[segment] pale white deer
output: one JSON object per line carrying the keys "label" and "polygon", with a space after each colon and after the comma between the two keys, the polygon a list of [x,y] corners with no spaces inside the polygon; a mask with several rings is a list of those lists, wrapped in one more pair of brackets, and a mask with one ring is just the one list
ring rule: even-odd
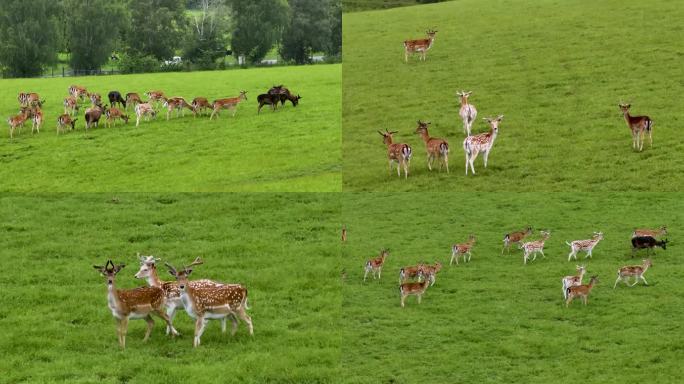
{"label": "pale white deer", "polygon": [[465,173],[468,174],[468,166],[469,164],[473,174],[475,174],[474,166],[473,163],[481,151],[483,153],[484,163],[484,167],[486,168],[489,155],[499,131],[499,122],[503,119],[503,115],[501,115],[496,118],[483,118],[490,124],[491,130],[488,132],[466,137],[463,143],[463,147],[465,152]]}

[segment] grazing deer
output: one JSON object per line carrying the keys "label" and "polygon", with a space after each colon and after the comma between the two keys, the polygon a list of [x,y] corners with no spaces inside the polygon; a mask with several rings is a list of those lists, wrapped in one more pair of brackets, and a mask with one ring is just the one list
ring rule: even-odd
{"label": "grazing deer", "polygon": [[116,125],[116,120],[119,119],[123,120],[126,125],[129,121],[129,117],[123,113],[124,112],[118,109],[119,108],[111,107],[105,111],[106,120],[105,123],[106,127],[110,127],[112,122],[114,122],[115,127]]}
{"label": "grazing deer", "polygon": [[432,163],[436,157],[440,162],[440,172],[443,166],[445,166],[448,174],[449,173],[448,158],[449,147],[447,141],[443,139],[431,137],[429,135],[428,128],[431,123],[418,120],[418,126],[415,132],[416,134],[420,134],[426,146],[427,156],[427,164],[430,171],[432,170]]}
{"label": "grazing deer", "polygon": [[76,112],[80,109],[77,98],[73,97],[74,96],[70,96],[66,98],[65,98],[63,102],[64,110],[64,114],[65,114],[69,113],[71,116],[75,116]]}
{"label": "grazing deer", "polygon": [[[643,275],[652,265],[651,259],[644,259],[642,265],[625,266],[618,269],[617,274],[617,278],[614,285],[615,290],[617,283],[621,281],[627,285],[633,286],[637,284],[641,278],[645,285],[649,285]],[[637,277],[633,284],[629,284],[629,277]]]}
{"label": "grazing deer", "polygon": [[24,92],[18,94],[18,99],[20,106],[25,107],[41,107],[45,100],[40,100],[40,96],[36,93],[22,93]]}
{"label": "grazing deer", "polygon": [[381,276],[381,271],[383,266],[386,259],[389,255],[389,249],[382,249],[379,256],[375,258],[368,260],[365,265],[364,282],[366,281],[367,276],[369,272],[372,272],[373,279],[376,279],[376,273],[379,280]]}
{"label": "grazing deer", "polygon": [[125,111],[126,107],[126,100],[124,99],[119,91],[110,91],[108,94],[108,99],[111,107],[113,107],[117,104],[118,104],[124,108]]}
{"label": "grazing deer", "polygon": [[576,267],[577,275],[566,276],[562,278],[562,286],[564,299],[567,299],[567,288],[573,286],[577,286],[581,285],[584,276],[586,272],[586,267],[583,265],[577,265]]}
{"label": "grazing deer", "polygon": [[156,112],[150,103],[146,102],[147,103],[140,103],[135,106],[136,120],[136,127],[138,127],[142,117],[146,117],[146,120],[149,121],[150,117],[156,117]]}
{"label": "grazing deer", "polygon": [[73,130],[75,129],[75,122],[79,119],[72,119],[71,115],[70,115],[66,113],[58,117],[57,122],[57,134],[59,135],[60,132],[64,133],[64,129],[66,126],[70,126],[72,131]]}
{"label": "grazing deer", "polygon": [[211,287],[194,288],[187,280],[193,270],[184,266],[182,270],[176,270],[172,265],[165,263],[171,275],[176,278],[180,292],[180,296],[188,315],[196,320],[193,343],[193,347],[198,347],[201,343],[201,337],[208,321],[214,319],[223,319],[230,316],[237,316],[248,324],[249,334],[253,336],[253,326],[251,318],[246,312],[247,306],[247,289],[240,285],[223,285]]}
{"label": "grazing deer", "polygon": [[585,306],[587,303],[588,296],[593,288],[599,281],[597,276],[592,276],[588,284],[567,287],[566,292],[566,307],[570,306],[569,305],[575,297],[581,297]]}
{"label": "grazing deer", "polygon": [[423,267],[426,266],[422,263],[412,266],[404,267],[400,269],[399,278],[400,276],[400,284],[405,282],[412,278],[416,278],[420,281],[424,276],[424,271]]}
{"label": "grazing deer", "polygon": [[86,131],[87,134],[88,129],[92,128],[92,126],[99,127],[99,121],[103,114],[105,114],[107,110],[107,107],[98,104],[90,108],[86,109],[85,115]]}
{"label": "grazing deer", "polygon": [[629,111],[631,104],[626,104],[620,103],[619,106],[622,112],[628,127],[631,131],[633,140],[633,148],[642,151],[645,131],[649,134],[650,145],[652,148],[652,129],[653,121],[647,116],[630,116]]}
{"label": "grazing deer", "polygon": [[592,252],[594,248],[603,238],[602,232],[594,232],[592,239],[584,240],[577,240],[570,243],[567,242],[565,243],[571,247],[571,251],[568,257],[568,262],[573,256],[577,261],[577,253],[581,251],[586,252],[585,259],[592,256]]}
{"label": "grazing deer", "polygon": [[442,268],[442,264],[436,261],[434,265],[423,265],[422,270],[423,275],[426,279],[427,280],[431,281],[431,286],[435,284],[436,279],[436,275]]}
{"label": "grazing deer", "polygon": [[237,107],[240,102],[247,100],[246,91],[242,90],[239,95],[239,96],[231,98],[215,100],[212,105],[213,112],[210,117],[210,120],[212,120],[215,114],[219,118],[221,108],[222,109],[228,109],[232,111],[232,116],[234,117],[237,111]]}
{"label": "grazing deer", "polygon": [[524,251],[524,264],[526,264],[529,259],[530,255],[533,255],[532,261],[536,260],[537,253],[539,253],[545,258],[543,251],[544,246],[546,241],[550,236],[550,231],[540,231],[541,235],[542,235],[542,239],[535,241],[523,243],[521,247]]}
{"label": "grazing deer", "polygon": [[461,106],[459,112],[459,114],[463,121],[464,132],[470,137],[473,122],[474,122],[477,115],[477,111],[475,107],[471,104],[469,104],[468,99],[472,92],[472,91],[467,92],[461,91],[456,93],[460,100]]}
{"label": "grazing deer", "polygon": [[198,112],[201,116],[203,112],[204,111],[211,108],[212,107],[207,98],[201,97],[197,97],[195,98],[194,98],[191,104],[192,109],[193,113],[193,117],[197,117]]}
{"label": "grazing deer", "polygon": [[128,107],[132,105],[134,107],[142,103],[142,100],[138,93],[127,93],[125,99],[125,101],[124,106],[126,111],[128,111]]}
{"label": "grazing deer", "polygon": [[389,164],[389,172],[391,176],[392,166],[395,161],[397,162],[397,173],[400,178],[402,166],[404,168],[405,178],[407,178],[409,169],[410,161],[412,154],[412,149],[408,144],[400,143],[393,143],[393,134],[397,133],[397,131],[387,131],[384,133],[378,130],[378,132],[383,138],[383,142],[387,147],[387,153]]}
{"label": "grazing deer", "polygon": [[471,258],[471,250],[475,243],[476,239],[474,234],[471,234],[468,239],[467,243],[455,244],[452,245],[452,254],[450,262],[450,265],[452,265],[454,260],[458,266],[458,260],[460,255],[464,256],[463,257],[463,262],[469,262]]}
{"label": "grazing deer", "polygon": [[645,236],[656,238],[667,235],[668,234],[666,226],[662,226],[658,229],[635,229],[632,234],[632,238],[637,237],[647,237]]}
{"label": "grazing deer", "polygon": [[668,240],[667,239],[660,241],[650,236],[640,236],[638,237],[634,237],[631,239],[632,247],[632,258],[638,249],[646,249],[648,254],[652,248],[655,256],[655,248],[660,247],[665,251]]}
{"label": "grazing deer", "polygon": [[508,250],[508,254],[510,254],[510,247],[512,244],[516,244],[520,245],[522,241],[528,236],[532,234],[532,228],[528,226],[525,230],[513,232],[505,234],[503,241],[504,243],[501,253],[503,255],[504,248]]}
{"label": "grazing deer", "polygon": [[39,133],[44,121],[44,115],[40,107],[35,106],[37,107],[32,108],[32,113],[31,111],[32,119],[32,133],[33,135],[34,129]]}
{"label": "grazing deer", "polygon": [[404,283],[400,285],[401,305],[402,309],[405,305],[405,300],[407,296],[413,295],[417,296],[418,304],[422,303],[421,302],[422,296],[430,285],[430,279],[425,278],[422,282],[414,282]]}
{"label": "grazing deer", "polygon": [[166,99],[165,95],[163,91],[149,91],[144,94],[148,97],[148,99],[147,103],[151,104],[154,103],[154,105],[158,107],[160,102],[162,102]]}
{"label": "grazing deer", "polygon": [[91,93],[90,96],[91,105],[93,106],[97,106],[101,105],[101,95],[98,93]]}
{"label": "grazing deer", "polygon": [[19,127],[23,127],[25,123],[29,118],[29,111],[26,109],[22,109],[21,113],[12,117],[8,118],[7,123],[8,121],[9,127],[10,139],[13,139],[13,134],[15,130]]}
{"label": "grazing deer", "polygon": [[277,108],[278,104],[281,95],[277,94],[273,94],[267,93],[269,94],[261,94],[257,96],[257,101],[259,105],[258,108],[258,114],[260,114],[260,111],[264,105],[269,105],[274,113]]}
{"label": "grazing deer", "polygon": [[420,59],[425,62],[427,51],[433,47],[436,34],[439,31],[433,30],[426,31],[427,38],[423,39],[412,40],[408,40],[404,41],[405,55],[405,62],[408,63],[409,54],[419,53],[421,55]]}
{"label": "grazing deer", "polygon": [[482,133],[477,135],[469,136],[464,140],[463,145],[465,153],[466,176],[468,173],[468,165],[469,163],[473,174],[475,174],[475,172],[473,164],[479,153],[482,152],[484,160],[484,167],[487,168],[487,161],[493,145],[498,134],[498,129],[499,123],[503,118],[503,114],[494,119],[490,118],[484,118],[491,126],[490,132]]}
{"label": "grazing deer", "polygon": [[163,104],[163,107],[167,108],[167,114],[166,116],[168,121],[170,117],[170,113],[174,110],[176,111],[176,117],[178,117],[179,110],[184,118],[184,107],[194,112],[192,107],[184,98],[180,97],[173,97],[165,100]]}
{"label": "grazing deer", "polygon": [[108,305],[118,323],[117,330],[118,337],[121,348],[125,348],[125,341],[129,319],[145,319],[147,323],[147,330],[143,341],[147,341],[154,325],[154,321],[151,316],[153,313],[163,319],[171,330],[173,337],[179,334],[171,324],[167,315],[163,310],[164,304],[164,292],[158,287],[142,287],[126,290],[116,289],[115,284],[115,276],[125,266],[122,264],[115,267],[110,259],[105,266],[93,266],[107,279],[108,291]]}
{"label": "grazing deer", "polygon": [[68,91],[69,95],[73,97],[82,101],[84,101],[88,98],[90,98],[90,94],[85,87],[77,86],[78,85],[73,85],[69,87]]}

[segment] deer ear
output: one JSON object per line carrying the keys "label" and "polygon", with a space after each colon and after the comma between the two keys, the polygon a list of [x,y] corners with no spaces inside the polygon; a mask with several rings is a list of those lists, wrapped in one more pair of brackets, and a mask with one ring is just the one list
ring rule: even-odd
{"label": "deer ear", "polygon": [[377,132],[382,136],[384,137],[386,135],[384,133],[378,130]]}
{"label": "deer ear", "polygon": [[169,274],[174,277],[176,277],[176,273],[175,275],[174,271],[170,270],[168,270]]}
{"label": "deer ear", "polygon": [[188,277],[192,272],[193,270],[191,267],[190,269],[186,269],[186,273]]}
{"label": "deer ear", "polygon": [[102,266],[93,265],[93,268],[101,272],[104,270],[104,267]]}

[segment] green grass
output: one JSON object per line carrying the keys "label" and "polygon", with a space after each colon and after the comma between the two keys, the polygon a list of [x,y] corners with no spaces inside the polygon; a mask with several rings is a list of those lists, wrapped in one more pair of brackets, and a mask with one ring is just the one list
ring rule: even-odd
{"label": "green grass", "polygon": [[366,10],[383,9],[405,6],[417,5],[420,2],[417,0],[343,0],[344,11],[347,12],[362,11]]}
{"label": "green grass", "polygon": [[[681,194],[632,193],[572,194],[491,193],[483,195],[453,193],[395,194],[346,194],[342,217],[348,229],[348,240],[342,251],[346,279],[343,285],[342,361],[345,383],[418,383],[427,380],[437,383],[545,383],[568,382],[621,383],[625,381],[675,383],[683,374],[680,318],[684,315],[682,250],[679,241],[684,234],[684,207]],[[646,277],[650,285],[612,289],[618,266],[640,262],[642,257],[631,259],[630,233],[635,226],[653,227],[668,224],[670,244],[666,251],[658,250]],[[598,274],[600,282],[590,296],[587,307],[576,301],[567,309],[562,302],[561,277],[574,273],[576,261],[567,262],[569,248],[563,241],[587,238],[594,231],[604,231],[605,239],[597,245],[591,260],[587,262],[587,277]],[[431,263],[438,260],[445,264],[433,287],[428,289],[420,306],[414,296],[407,299],[406,308],[400,308],[398,286],[399,268],[423,261]],[[521,250],[513,250],[510,256],[500,254],[504,233],[532,225],[537,239],[539,229],[550,229],[551,237],[546,244],[546,256],[523,267]],[[477,241],[470,264],[448,267],[452,243],[465,241],[469,233],[476,233]],[[363,282],[363,264],[383,247],[391,249],[380,280]]]}
{"label": "green grass", "polygon": [[[316,383],[333,382],[339,371],[340,337],[334,326],[340,313],[339,248],[329,246],[338,242],[339,205],[331,194],[45,194],[33,195],[5,194],[0,197],[0,255],[2,303],[0,307],[0,383],[186,383],[190,377],[194,383]],[[178,313],[174,323],[182,336],[174,340],[165,336],[163,323],[158,318],[150,340],[143,344],[144,320],[130,322],[126,350],[118,349],[115,322],[107,306],[105,281],[91,266],[111,259],[128,265],[117,277],[117,287],[130,288],[146,284],[133,278],[138,269],[135,253],[152,254],[176,264],[186,263],[201,255],[206,264],[194,268],[197,277],[229,282],[239,282],[247,286],[255,334],[251,338],[242,322],[235,337],[221,333],[218,321],[209,322],[198,349],[191,348],[194,323],[184,312]]]}
{"label": "green grass", "polygon": [[[680,68],[684,52],[680,44],[684,9],[671,1],[584,1],[464,0],[421,6],[344,15],[343,124],[343,189],[351,191],[526,191],[611,190],[670,191],[684,184],[684,161],[679,97],[684,91]],[[486,170],[480,156],[475,165],[477,176],[464,177],[463,133],[456,90],[473,90],[471,101],[479,111],[473,133],[489,130],[482,117],[505,115]],[[451,175],[427,172],[424,143],[414,133],[417,119],[432,121],[431,135],[449,139]],[[399,130],[396,140],[413,145],[414,154],[409,181],[388,176],[386,150],[376,130]],[[616,104],[621,100],[632,102],[634,114],[648,114],[654,121],[654,146],[639,153],[631,149],[631,135]],[[440,31],[425,63],[414,57],[405,65],[402,41],[422,37],[429,27]]]}
{"label": "green grass", "polygon": [[[341,65],[320,65],[295,67],[203,72],[72,78],[0,80],[0,114],[6,117],[18,113],[17,93],[21,91],[37,91],[46,101],[44,108],[46,122],[40,135],[30,135],[30,124],[10,142],[6,121],[0,140],[0,190],[7,191],[95,192],[100,191],[172,192],[245,191],[339,191],[341,187],[340,120]],[[62,101],[70,84],[79,84],[106,97],[109,90],[143,93],[152,89],[162,89],[170,96],[184,96],[189,102],[198,95],[211,99],[236,96],[240,90],[248,90],[248,100],[240,105],[234,119],[225,109],[218,120],[210,121],[208,117],[194,119],[191,114],[165,121],[166,111],[161,112],[156,121],[144,122],[136,129],[134,120],[128,124],[106,129],[103,124],[86,135],[84,131],[84,107],[80,112],[76,131],[57,136],[55,128],[57,116],[63,112]],[[257,116],[257,95],[266,91],[274,84],[284,84],[304,98],[296,109],[289,104],[273,114],[266,108]]]}

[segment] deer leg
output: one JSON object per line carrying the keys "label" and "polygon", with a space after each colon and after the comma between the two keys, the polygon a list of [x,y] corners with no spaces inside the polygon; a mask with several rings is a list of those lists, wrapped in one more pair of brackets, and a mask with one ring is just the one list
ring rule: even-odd
{"label": "deer leg", "polygon": [[164,320],[167,325],[167,327],[170,327],[170,329],[172,336],[178,336],[179,334],[175,328],[173,326],[169,317],[160,307],[159,309],[155,309],[153,312],[158,316]]}
{"label": "deer leg", "polygon": [[421,304],[422,295],[420,293],[418,296],[417,294],[418,304]]}
{"label": "deer leg", "polygon": [[150,315],[149,315],[145,317],[145,320],[147,324],[147,327],[146,332],[144,337],[143,342],[146,342],[148,340],[154,325],[154,321]]}
{"label": "deer leg", "polygon": [[649,285],[648,284],[646,280],[643,276],[642,274],[642,276],[638,276],[637,279],[637,283],[640,277],[641,279],[644,283],[645,285]]}
{"label": "deer leg", "polygon": [[200,345],[201,336],[203,333],[204,329],[206,325],[206,320],[204,320],[203,316],[198,316],[196,320],[195,329],[195,333],[193,343],[193,347],[196,347]]}
{"label": "deer leg", "polygon": [[431,172],[432,168],[431,164],[432,158],[430,154],[429,154],[427,154],[427,162],[428,168]]}
{"label": "deer leg", "polygon": [[471,170],[473,175],[477,174],[476,173],[474,169],[474,161],[476,157],[471,157],[470,162]]}
{"label": "deer leg", "polygon": [[613,290],[614,289],[615,289],[617,285],[617,284],[622,278],[619,274],[614,284]]}
{"label": "deer leg", "polygon": [[588,299],[588,295],[584,295],[586,296],[582,296],[583,302],[583,303],[586,307]]}
{"label": "deer leg", "polygon": [[653,143],[652,136],[652,130],[653,129],[649,130],[649,137],[650,147],[652,147],[652,141]]}
{"label": "deer leg", "polygon": [[381,277],[381,274],[382,268],[381,265],[378,269],[378,279],[382,278]]}
{"label": "deer leg", "polygon": [[[450,261],[450,265],[453,265],[454,257],[455,257],[455,253],[453,251],[452,254]],[[457,263],[458,265],[458,262]]]}
{"label": "deer leg", "polygon": [[543,252],[543,250],[538,251],[540,252],[543,257],[544,259],[545,257],[545,256]]}
{"label": "deer leg", "polygon": [[[247,314],[244,307],[240,307],[239,312],[238,310],[238,315],[247,325],[249,329],[249,333],[252,337],[254,333],[253,330],[253,325],[251,317]],[[234,322],[237,323],[237,321]]]}
{"label": "deer leg", "polygon": [[236,334],[238,327],[238,321],[235,315],[231,315],[232,327],[231,332],[231,336],[233,336]]}
{"label": "deer leg", "polygon": [[121,348],[125,350],[125,344],[127,331],[128,323],[129,320],[127,316],[120,321],[121,327],[120,331],[121,333],[120,340]]}
{"label": "deer leg", "polygon": [[448,156],[449,155],[445,155],[444,158],[444,162],[447,172],[448,173],[449,173]]}
{"label": "deer leg", "polygon": [[568,257],[568,261],[570,261],[572,257],[574,252],[571,250],[571,252],[570,252]]}
{"label": "deer leg", "polygon": [[404,160],[404,167],[405,177],[407,180],[408,174],[408,161],[406,160]]}
{"label": "deer leg", "polygon": [[169,319],[169,324],[167,324],[166,329],[166,334],[167,336],[171,332],[172,324],[176,314],[176,305],[167,307],[167,311],[166,312],[167,316]]}
{"label": "deer leg", "polygon": [[401,306],[402,308],[405,307],[405,300],[406,296],[402,294],[401,297]]}
{"label": "deer leg", "polygon": [[487,152],[484,152],[483,157],[484,155],[484,167],[487,168],[487,164],[488,160],[489,151],[485,151]]}

